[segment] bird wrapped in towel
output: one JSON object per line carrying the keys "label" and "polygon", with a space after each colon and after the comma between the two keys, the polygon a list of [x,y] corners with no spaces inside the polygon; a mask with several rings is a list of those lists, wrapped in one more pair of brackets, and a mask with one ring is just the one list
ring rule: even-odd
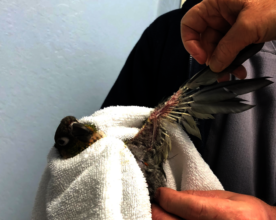
{"label": "bird wrapped in towel", "polygon": [[[224,82],[216,84],[217,79],[226,74],[230,73],[245,61],[256,53],[262,48],[263,44],[253,44],[241,51],[231,65],[221,72],[217,73],[212,72],[208,66],[196,74],[190,79],[174,94],[164,102],[158,105],[151,113],[138,133],[132,138],[124,141],[127,146],[134,156],[147,182],[151,201],[153,201],[156,189],[165,185],[166,177],[163,167],[163,163],[168,159],[168,155],[171,149],[171,140],[166,128],[166,124],[171,123],[177,123],[182,124],[186,132],[201,139],[201,135],[196,123],[195,119],[214,119],[213,114],[223,113],[223,114],[243,112],[255,106],[244,104],[242,99],[236,96],[251,92],[264,87],[272,83],[267,77]],[[96,141],[105,136],[105,134],[97,129],[95,125],[79,123],[75,117],[71,116],[66,116],[61,122],[56,131],[55,138],[55,146],[59,152],[62,158],[71,158],[83,151]]]}

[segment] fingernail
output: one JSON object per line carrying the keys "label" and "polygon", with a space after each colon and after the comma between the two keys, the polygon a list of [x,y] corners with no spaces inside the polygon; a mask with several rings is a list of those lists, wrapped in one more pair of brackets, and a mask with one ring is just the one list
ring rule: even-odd
{"label": "fingernail", "polygon": [[160,191],[159,187],[156,191],[155,195],[155,199],[158,203],[159,201]]}
{"label": "fingernail", "polygon": [[219,72],[223,70],[223,63],[219,61],[216,57],[217,56],[212,56],[211,61],[210,59],[209,65],[212,71],[217,72]]}

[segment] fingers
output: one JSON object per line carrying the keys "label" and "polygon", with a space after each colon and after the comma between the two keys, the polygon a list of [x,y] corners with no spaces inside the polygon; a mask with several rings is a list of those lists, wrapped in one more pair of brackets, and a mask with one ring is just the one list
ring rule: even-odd
{"label": "fingers", "polygon": [[[241,65],[235,69],[235,70],[231,73],[235,76],[240,79],[245,79],[247,75],[247,72],[244,66]],[[230,79],[230,74],[226,74],[228,75],[225,75],[217,79],[219,80],[216,81],[220,82],[223,82],[231,80]]]}
{"label": "fingers", "polygon": [[180,191],[179,193],[187,194],[189,195],[205,197],[214,198],[228,199],[236,195],[237,194],[232,192],[221,190],[216,190],[206,191],[190,190],[186,190],[184,191]]}
{"label": "fingers", "polygon": [[186,191],[178,192],[168,188],[163,187],[158,189],[156,198],[161,208],[155,212],[159,211],[160,215],[153,215],[161,218],[152,218],[155,219],[163,219],[161,215],[167,212],[186,219],[201,220],[211,220],[215,219],[220,220],[256,219],[269,219],[268,216],[275,216],[276,212],[274,208],[255,197],[221,190],[203,191]]}
{"label": "fingers", "polygon": [[205,31],[201,34],[201,44],[204,50],[207,54],[206,65],[209,65],[210,60],[211,56],[213,53],[216,47],[220,40],[223,36],[223,32],[222,34],[221,32],[216,30],[209,27],[207,27]]}
{"label": "fingers", "polygon": [[[181,35],[182,41],[187,52],[201,64],[205,63],[207,56],[207,55],[202,46],[200,40],[200,33],[202,33],[207,27],[207,23],[200,17],[202,16],[198,16],[199,12],[194,10],[191,10],[187,12],[187,14],[182,18],[181,23]],[[202,24],[200,26],[196,25],[196,23]],[[194,17],[198,19],[193,19]]]}
{"label": "fingers", "polygon": [[[183,43],[185,48],[191,55],[194,58],[201,64],[205,63],[208,57],[206,51],[206,44],[208,41],[212,43],[212,41],[219,41],[216,36],[213,40],[212,36],[214,36],[214,32],[221,33],[225,33],[229,26],[229,25],[222,16],[219,15],[213,8],[208,5],[204,3],[200,3],[187,12],[185,16],[181,19],[181,35]],[[208,38],[209,40],[202,42],[201,39],[202,39],[201,34],[206,31],[212,34]],[[209,31],[213,29],[213,32]]]}
{"label": "fingers", "polygon": [[[223,0],[206,0],[198,4],[187,12],[181,21],[181,35],[184,46],[189,53],[200,63],[206,63],[215,72],[219,72],[229,66],[239,52],[247,46],[253,43],[259,43],[271,40],[276,39],[276,19],[275,14],[276,8],[274,0],[261,1],[257,0],[238,0],[240,1],[232,0],[225,1]],[[236,72],[239,78],[243,78],[245,72],[242,70],[237,70]]]}
{"label": "fingers", "polygon": [[235,69],[232,73],[234,75],[238,78],[241,79],[245,79],[247,75],[247,72],[244,66],[242,65],[241,65]]}
{"label": "fingers", "polygon": [[182,193],[166,188],[159,188],[159,196],[157,196],[160,206],[167,212],[175,214],[177,216],[187,219],[214,219],[214,218],[218,219],[222,219],[222,216],[227,218],[227,210],[231,210],[233,204],[231,200],[225,199],[231,196],[232,194],[231,192],[219,191],[200,192],[196,191],[180,192]]}
{"label": "fingers", "polygon": [[224,75],[216,80],[219,82],[220,83],[221,82],[225,82],[230,80],[230,74],[225,74],[227,75]]}
{"label": "fingers", "polygon": [[182,219],[171,214],[164,211],[159,205],[153,204],[152,205],[152,219],[155,220],[155,219],[162,220],[177,220]]}
{"label": "fingers", "polygon": [[[209,65],[212,71],[216,72],[220,72],[221,71],[231,64],[239,52],[247,46],[253,43],[257,42],[257,35],[254,28],[250,28],[250,25],[243,21],[244,22],[236,22],[232,27],[220,41],[219,43],[212,54],[211,58],[210,59]],[[245,37],[240,37],[243,36]]]}

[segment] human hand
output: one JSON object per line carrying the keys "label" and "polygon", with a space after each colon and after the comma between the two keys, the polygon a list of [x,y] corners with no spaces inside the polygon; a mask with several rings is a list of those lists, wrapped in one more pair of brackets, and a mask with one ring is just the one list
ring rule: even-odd
{"label": "human hand", "polygon": [[160,205],[152,204],[152,220],[156,219],[160,220],[164,219],[168,220],[173,219],[180,219],[207,220],[215,219],[220,220],[220,219],[227,220],[252,220],[256,219],[261,220],[269,220],[276,219],[276,208],[267,204],[264,202],[252,196],[244,195],[226,191],[215,190],[211,191],[177,191],[167,188],[159,188],[157,192],[157,200]]}
{"label": "human hand", "polygon": [[[195,6],[186,13],[181,22],[181,35],[184,46],[189,53],[201,64],[206,63],[215,72],[219,72],[229,66],[239,52],[245,47],[253,43],[260,43],[276,39],[276,6],[274,0],[268,0],[264,1],[256,0],[204,0]],[[239,78],[243,80],[246,76],[246,71],[244,67],[240,66],[232,73]],[[225,76],[218,81],[223,81],[229,79],[229,76]]]}

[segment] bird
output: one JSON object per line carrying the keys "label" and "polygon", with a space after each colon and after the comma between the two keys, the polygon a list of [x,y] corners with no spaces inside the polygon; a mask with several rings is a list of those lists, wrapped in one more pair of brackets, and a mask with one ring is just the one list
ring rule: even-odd
{"label": "bird", "polygon": [[85,124],[81,123],[73,116],[65,116],[61,121],[56,131],[54,139],[55,139],[55,144],[54,146],[58,151],[61,157],[64,159],[72,158],[87,148],[95,142],[105,136],[104,132],[98,131],[95,125],[91,124]]}
{"label": "bird", "polygon": [[[245,104],[243,99],[237,96],[244,94],[260,89],[273,83],[267,77],[230,81],[220,83],[216,83],[217,79],[226,74],[229,74],[245,61],[256,53],[263,47],[263,43],[249,45],[241,51],[230,65],[220,73],[215,73],[207,66],[196,74],[180,87],[179,90],[166,100],[160,103],[150,114],[137,134],[133,138],[123,141],[133,155],[145,178],[148,185],[148,189],[151,203],[155,201],[155,191],[160,187],[166,186],[166,175],[163,169],[163,165],[168,158],[169,153],[171,149],[171,138],[166,128],[168,124],[180,124],[186,132],[201,139],[200,129],[197,126],[197,119],[214,119],[214,114],[223,113],[223,114],[238,113],[251,109],[254,105]],[[73,116],[67,116],[61,120],[55,134],[55,146],[63,159],[74,157],[97,141],[106,135],[98,129],[94,125],[81,123]]]}

